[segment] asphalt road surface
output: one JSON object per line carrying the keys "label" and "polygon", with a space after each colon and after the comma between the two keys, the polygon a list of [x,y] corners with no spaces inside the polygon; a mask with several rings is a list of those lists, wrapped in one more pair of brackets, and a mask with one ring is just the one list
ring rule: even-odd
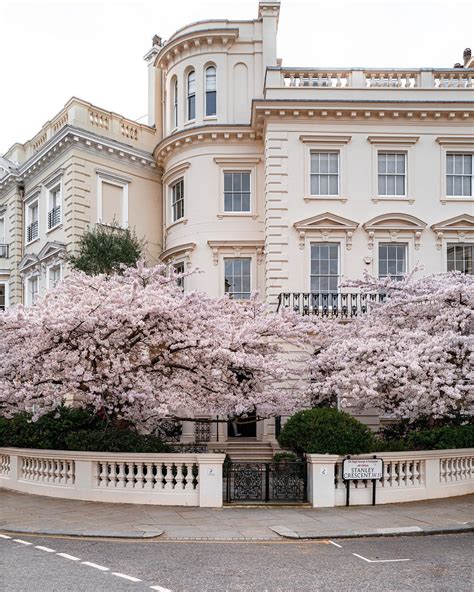
{"label": "asphalt road surface", "polygon": [[0,591],[5,592],[141,592],[153,590],[160,592],[250,592],[375,591],[379,592],[402,591],[474,591],[473,534],[432,536],[360,539],[314,542],[225,543],[148,541],[140,542],[22,536],[7,538],[0,534]]}

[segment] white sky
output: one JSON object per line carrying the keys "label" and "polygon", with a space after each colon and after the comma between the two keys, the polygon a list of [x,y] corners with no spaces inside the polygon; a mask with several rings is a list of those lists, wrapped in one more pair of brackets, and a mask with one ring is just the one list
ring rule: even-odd
{"label": "white sky", "polygon": [[[156,33],[166,40],[177,29],[193,21],[211,18],[256,19],[258,0],[0,0],[0,155],[15,142],[25,142],[38,132],[42,125],[59,111],[71,96],[76,96],[105,109],[117,112],[132,119],[140,118],[147,113],[146,66],[142,58],[151,45],[151,36]],[[286,66],[315,67],[319,66],[416,67],[452,67],[455,62],[461,62],[464,47],[474,47],[474,2],[468,0],[282,0],[277,53]]]}

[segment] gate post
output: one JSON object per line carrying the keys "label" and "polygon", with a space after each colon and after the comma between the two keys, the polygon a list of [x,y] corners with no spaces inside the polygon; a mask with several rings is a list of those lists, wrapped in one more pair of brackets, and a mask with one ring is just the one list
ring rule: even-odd
{"label": "gate post", "polygon": [[223,465],[226,454],[207,453],[197,454],[197,460],[199,468],[199,507],[223,507]]}
{"label": "gate post", "polygon": [[308,473],[308,499],[311,503],[313,507],[335,507],[335,467],[339,456],[326,454],[322,455],[314,454],[306,454]]}

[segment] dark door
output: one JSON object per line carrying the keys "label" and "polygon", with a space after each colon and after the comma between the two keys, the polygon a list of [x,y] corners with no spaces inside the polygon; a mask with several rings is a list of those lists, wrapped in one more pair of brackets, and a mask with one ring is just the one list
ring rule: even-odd
{"label": "dark door", "polygon": [[256,413],[254,410],[245,417],[239,416],[234,419],[228,421],[228,437],[231,438],[235,437],[256,438],[257,432],[256,428],[257,424],[256,417]]}

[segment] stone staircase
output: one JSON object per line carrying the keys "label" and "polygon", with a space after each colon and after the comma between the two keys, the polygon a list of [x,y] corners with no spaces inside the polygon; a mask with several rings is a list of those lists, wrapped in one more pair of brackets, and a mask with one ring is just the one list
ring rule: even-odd
{"label": "stone staircase", "polygon": [[229,455],[233,462],[245,461],[262,462],[270,462],[272,461],[275,450],[270,442],[261,442],[251,438],[243,438],[236,438],[223,443],[213,443],[209,448],[210,451],[215,451],[224,452]]}

